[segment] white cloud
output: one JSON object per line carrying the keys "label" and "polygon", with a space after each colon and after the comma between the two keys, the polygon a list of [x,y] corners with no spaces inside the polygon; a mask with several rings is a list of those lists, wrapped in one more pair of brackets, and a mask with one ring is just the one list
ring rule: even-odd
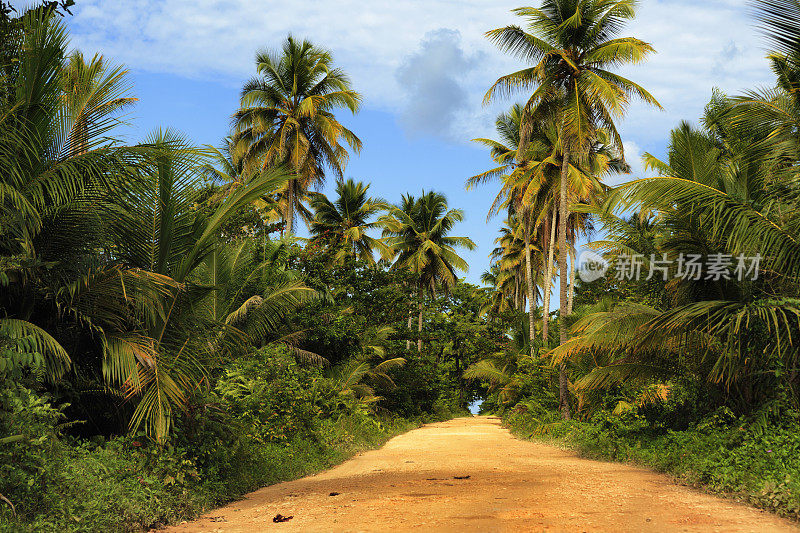
{"label": "white cloud", "polygon": [[[337,64],[350,73],[356,88],[365,94],[367,106],[417,116],[424,110],[406,108],[408,94],[396,76],[410,60],[424,61],[429,68],[416,90],[429,92],[437,83],[457,85],[458,111],[452,111],[451,124],[437,129],[433,123],[423,124],[406,114],[408,126],[452,138],[454,127],[462,139],[491,133],[494,115],[505,103],[482,109],[480,102],[484,91],[498,76],[519,67],[512,59],[499,53],[482,35],[489,29],[520,21],[508,11],[525,2],[509,1],[460,0],[457,4],[447,0],[370,1],[344,0],[282,2],[262,0],[80,0],[71,19],[73,45],[87,52],[99,51],[137,70],[174,73],[237,85],[253,73],[253,55],[258,48],[278,46],[289,31],[333,50]],[[648,149],[665,139],[668,131],[682,119],[696,119],[715,85],[729,92],[771,82],[761,42],[739,0],[643,0],[637,18],[624,32],[652,43],[658,52],[644,64],[626,68],[623,73],[648,88],[665,106],[663,113],[634,103],[622,127],[623,136]],[[463,73],[446,63],[441,70],[442,80],[436,82],[433,52],[462,61]],[[444,27],[459,32],[460,41],[440,37],[438,42],[425,35]],[[430,47],[441,42],[441,51]]]}

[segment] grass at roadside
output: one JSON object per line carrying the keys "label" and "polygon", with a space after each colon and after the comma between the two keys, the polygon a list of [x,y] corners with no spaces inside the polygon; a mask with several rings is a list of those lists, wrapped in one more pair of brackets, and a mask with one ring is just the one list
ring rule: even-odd
{"label": "grass at roadside", "polygon": [[682,431],[653,428],[641,416],[617,416],[602,411],[588,421],[543,421],[524,412],[508,412],[503,421],[519,438],[541,440],[573,449],[585,457],[633,463],[675,476],[680,481],[714,493],[731,497],[794,519],[800,519],[800,429],[795,422],[767,425],[720,419],[712,416],[703,423]]}
{"label": "grass at roadside", "polygon": [[132,438],[119,438],[100,444],[54,441],[45,449],[36,450],[42,454],[41,468],[30,487],[38,493],[26,495],[27,514],[14,518],[10,508],[0,509],[0,531],[9,533],[57,531],[66,532],[80,531],[127,532],[141,531],[191,518],[265,485],[298,478],[342,462],[360,451],[379,447],[391,437],[419,426],[421,422],[394,417],[381,419],[363,416],[349,416],[334,420],[317,421],[313,438],[298,438],[287,444],[267,443],[241,437],[235,445],[222,445],[210,454],[172,447],[161,449],[146,446]]}

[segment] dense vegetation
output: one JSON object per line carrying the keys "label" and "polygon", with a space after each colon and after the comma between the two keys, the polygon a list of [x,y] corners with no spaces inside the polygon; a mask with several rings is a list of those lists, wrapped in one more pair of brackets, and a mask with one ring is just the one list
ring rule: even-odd
{"label": "dense vegetation", "polygon": [[[17,13],[3,3],[0,96],[0,505],[0,530],[136,531],[186,518],[258,487],[323,468],[425,420],[442,419],[464,411],[479,389],[461,376],[467,365],[498,350],[503,334],[479,315],[484,296],[456,276],[467,267],[458,249],[475,247],[470,239],[455,235],[462,213],[436,191],[404,196],[396,205],[369,195],[369,185],[341,178],[348,154],[345,145],[357,151],[361,141],[335,120],[340,109],[356,112],[360,98],[327,50],[288,37],[282,49],[257,55],[257,76],[245,85],[232,130],[219,148],[193,146],[187,135],[162,128],[133,146],[123,142],[125,112],[136,103],[127,71],[100,56],[89,58],[69,49],[65,21],[71,3],[49,3]],[[328,198],[312,190],[331,172],[337,177],[336,197]],[[296,238],[291,227],[297,216],[310,224],[311,239]]]}
{"label": "dense vegetation", "polygon": [[[797,346],[800,333],[800,9],[794,0],[759,0],[755,13],[774,51],[767,58],[776,76],[775,87],[732,96],[715,91],[697,125],[685,123],[672,131],[666,158],[645,155],[645,165],[657,175],[611,188],[603,183],[610,174],[630,172],[617,126],[633,99],[659,106],[647,90],[616,72],[656,52],[647,42],[619,35],[635,14],[635,0],[544,0],[540,7],[514,10],[525,23],[489,31],[486,37],[526,65],[493,83],[485,98],[514,94],[525,98],[496,119],[498,139],[476,139],[491,150],[492,168],[467,180],[469,188],[500,182],[490,214],[506,216],[480,288],[458,278],[468,267],[460,254],[476,245],[459,231],[464,214],[437,191],[414,192],[392,200],[371,197],[370,184],[343,178],[348,160],[363,144],[336,116],[359,111],[362,99],[328,50],[289,36],[280,49],[261,52],[220,147],[196,147],[187,135],[164,127],[134,145],[124,142],[126,112],[136,104],[127,70],[100,56],[89,58],[69,48],[65,22],[72,2],[50,2],[18,12],[0,3],[0,531],[136,531],[186,518],[259,486],[316,471],[423,421],[448,418],[483,397],[483,412],[499,413],[521,436],[559,439],[595,456],[643,463],[786,514],[800,516],[800,371]],[[583,280],[577,275],[579,243],[596,232],[603,237],[589,244],[610,266],[605,275]],[[560,278],[559,311],[550,312],[554,278]],[[331,173],[337,184],[330,198],[317,191]],[[295,235],[301,222],[307,224],[309,239]]]}
{"label": "dense vegetation", "polygon": [[[499,167],[469,180],[468,185],[498,177],[502,184],[497,206],[508,211],[508,224],[499,238],[492,269],[483,276],[494,287],[490,316],[501,316],[510,309],[523,310],[525,296],[536,305],[534,290],[520,291],[521,283],[543,287],[547,303],[555,260],[561,271],[561,296],[557,322],[546,312],[538,332],[531,312],[529,335],[518,335],[531,349],[519,345],[469,367],[466,376],[483,379],[492,389],[483,409],[501,413],[521,435],[558,437],[593,456],[640,462],[796,517],[800,516],[799,351],[800,318],[798,164],[800,160],[799,114],[800,9],[795,1],[767,0],[755,4],[757,18],[774,51],[767,58],[776,76],[775,87],[729,96],[715,90],[697,126],[684,122],[672,131],[665,160],[646,153],[643,162],[656,176],[609,188],[600,181],[605,172],[627,170],[612,120],[623,112],[631,96],[655,103],[644,90],[602,68],[641,60],[653,49],[635,38],[614,38],[634,12],[634,2],[545,1],[540,9],[519,9],[527,28],[512,26],[488,32],[498,45],[535,65],[499,79],[491,91],[535,89],[528,100],[497,119],[502,142],[486,140]],[[594,228],[602,228],[603,238],[589,243],[610,268],[600,279],[576,280],[575,242]],[[556,370],[560,375],[560,394],[554,394]],[[553,343],[552,328],[559,329],[560,343]],[[531,250],[523,261],[519,250]]]}

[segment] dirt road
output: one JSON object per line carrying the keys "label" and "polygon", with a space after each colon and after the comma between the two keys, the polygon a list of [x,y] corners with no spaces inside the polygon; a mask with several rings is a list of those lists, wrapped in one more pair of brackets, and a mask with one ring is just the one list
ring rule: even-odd
{"label": "dirt road", "polygon": [[[427,425],[395,438],[378,450],[366,452],[331,470],[301,479],[267,487],[248,495],[246,499],[214,511],[199,520],[169,529],[175,532],[233,532],[428,531],[604,531],[717,531],[736,532],[798,531],[795,524],[757,510],[671,483],[665,476],[627,466],[583,459],[554,447],[517,440],[493,418],[478,417]],[[277,514],[294,517],[283,523],[272,522]]]}

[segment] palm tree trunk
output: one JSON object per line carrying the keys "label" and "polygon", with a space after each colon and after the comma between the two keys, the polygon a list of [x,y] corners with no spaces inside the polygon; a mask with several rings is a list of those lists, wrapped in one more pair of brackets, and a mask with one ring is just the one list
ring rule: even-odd
{"label": "palm tree trunk", "polygon": [[552,219],[550,225],[550,230],[548,246],[548,261],[546,271],[545,291],[544,295],[542,324],[543,340],[543,345],[549,348],[549,317],[550,307],[551,285],[553,277],[553,268],[557,223],[557,211],[553,205],[553,210]]}
{"label": "palm tree trunk", "polygon": [[422,349],[422,340],[421,336],[423,321],[423,299],[424,295],[423,288],[420,284],[418,296],[419,296],[418,311],[419,311],[418,318],[418,332],[420,336],[418,339],[417,344],[418,352],[421,353]]}
{"label": "palm tree trunk", "polygon": [[576,266],[575,262],[576,258],[576,251],[574,246],[570,246],[569,252],[570,262],[570,274],[568,294],[567,315],[571,315],[573,311],[574,292],[575,288],[576,270]]}
{"label": "palm tree trunk", "polygon": [[[413,298],[411,288],[407,286],[409,291],[409,300],[411,304],[408,310],[408,316],[407,325],[409,332],[410,337],[413,326]],[[409,337],[406,341],[406,350],[411,350],[412,342]]]}
{"label": "palm tree trunk", "polygon": [[[408,318],[408,327],[409,333],[412,329],[413,325],[413,314],[411,309],[409,309]],[[411,344],[412,344],[410,339],[406,339],[406,350],[410,350],[411,348]]]}
{"label": "palm tree trunk", "polygon": [[[568,197],[568,183],[570,154],[569,149],[565,147],[563,151],[563,156],[561,172],[559,222],[559,240],[560,292],[559,297],[560,321],[559,325],[561,345],[565,344],[568,338],[567,329],[567,320],[568,310],[567,306],[568,292],[567,282],[568,278],[568,266],[566,258],[567,243]],[[561,362],[559,369],[559,408],[564,419],[570,419],[566,370],[566,362]]]}
{"label": "palm tree trunk", "polygon": [[290,179],[287,185],[287,190],[285,199],[286,203],[284,211],[284,217],[285,227],[287,234],[293,234],[293,225],[294,193],[295,179]]}
{"label": "palm tree trunk", "polygon": [[532,269],[532,263],[530,245],[530,225],[526,214],[523,222],[525,225],[524,232],[525,250],[526,260],[527,288],[529,328],[530,354],[532,358],[535,358],[535,352],[534,343],[535,335],[533,309],[535,304],[534,299],[534,295]]}

